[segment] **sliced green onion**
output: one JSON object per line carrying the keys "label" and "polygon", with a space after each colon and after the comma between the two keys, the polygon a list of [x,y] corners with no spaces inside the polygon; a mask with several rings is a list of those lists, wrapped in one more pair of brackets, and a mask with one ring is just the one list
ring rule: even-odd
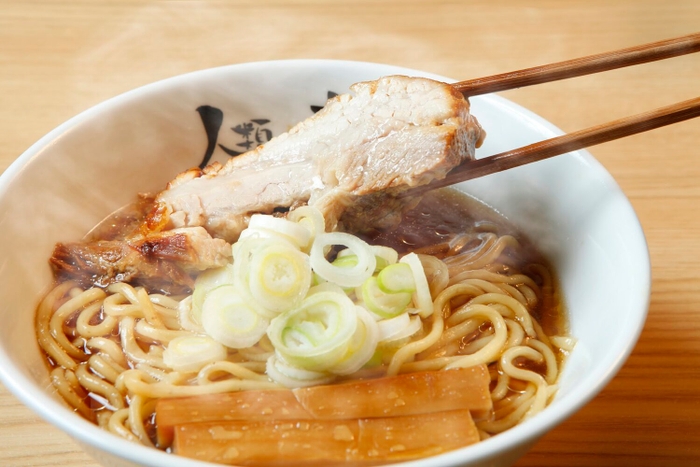
{"label": "sliced green onion", "polygon": [[[357,256],[353,254],[349,254],[341,257],[338,257],[331,263],[334,267],[345,268],[349,269],[357,266],[358,260]],[[355,287],[345,287],[341,289],[348,295],[352,294]],[[318,274],[314,273],[321,281],[325,281]],[[348,251],[347,249],[343,251]]]}
{"label": "sliced green onion", "polygon": [[316,293],[327,291],[343,294],[346,293],[344,289],[337,285],[329,282],[322,282],[311,287],[307,293],[307,297]]}
{"label": "sliced green onion", "polygon": [[399,293],[401,292],[412,293],[416,290],[416,286],[411,267],[405,263],[396,263],[388,266],[381,270],[377,276],[377,283],[380,289],[387,293]]}
{"label": "sliced green onion", "polygon": [[224,346],[218,342],[207,336],[181,336],[170,341],[163,353],[163,361],[167,366],[176,371],[183,372],[196,372],[206,365],[218,361],[224,360],[227,356],[227,352]]}
{"label": "sliced green onion", "polygon": [[410,338],[421,330],[423,325],[422,319],[418,315],[410,317],[409,325],[404,328],[403,331],[391,337],[386,339],[381,342],[382,346],[386,348],[398,348],[406,344],[410,339]]}
{"label": "sliced green onion", "polygon": [[276,355],[271,355],[266,362],[266,374],[274,381],[288,388],[298,388],[330,383],[336,377],[330,373],[310,371],[298,368],[287,363]]}
{"label": "sliced green onion", "polygon": [[380,366],[383,363],[384,353],[378,346],[371,358],[366,362],[363,368],[375,368]]}
{"label": "sliced green onion", "polygon": [[388,293],[381,290],[379,286],[377,277],[373,276],[365,281],[361,288],[361,298],[368,310],[382,318],[391,318],[405,311],[407,307],[411,302],[412,296],[411,292]]}
{"label": "sliced green onion", "polygon": [[339,258],[350,256],[356,256],[350,249],[346,248],[339,251],[338,252],[336,257]]}
{"label": "sliced green onion", "polygon": [[290,221],[295,222],[309,230],[312,243],[315,238],[318,235],[325,232],[325,222],[322,212],[316,208],[307,205],[296,208],[289,212],[287,217]]}
{"label": "sliced green onion", "polygon": [[379,342],[384,343],[388,343],[400,340],[411,336],[420,330],[422,326],[421,318],[417,316],[411,316],[407,313],[403,313],[393,318],[379,321],[377,324],[379,332]]}
{"label": "sliced green onion", "polygon": [[432,255],[418,254],[425,273],[429,280],[431,295],[434,298],[448,286],[449,282],[449,271],[447,266],[443,261]]}
{"label": "sliced green onion", "polygon": [[306,294],[311,284],[311,270],[308,256],[293,247],[283,244],[272,244],[254,251],[250,259],[250,267],[248,275],[248,286],[254,298],[260,306],[277,314],[299,305]]}
{"label": "sliced green onion", "polygon": [[[376,260],[375,273],[383,269],[389,265],[397,263],[398,259],[398,255],[397,251],[389,247],[378,245],[370,245],[371,248],[375,256]],[[351,249],[345,249],[338,252],[337,257],[338,259],[352,256],[355,256]]]}
{"label": "sliced green onion", "polygon": [[378,323],[379,337],[380,342],[389,339],[403,330],[410,322],[410,317],[408,313],[403,313],[393,318],[380,320]]}
{"label": "sliced green onion", "polygon": [[215,340],[231,348],[245,348],[254,345],[265,334],[269,321],[260,315],[255,308],[251,307],[249,302],[245,301],[238,292],[237,287],[230,285],[223,285],[209,292],[204,301],[202,309],[202,325],[207,334]]}
{"label": "sliced green onion", "polygon": [[357,329],[348,347],[345,358],[336,364],[330,371],[335,374],[342,375],[352,374],[364,366],[374,356],[379,339],[379,330],[377,323],[369,313],[363,307],[357,306],[355,308],[358,319],[358,324]]}
{"label": "sliced green onion", "polygon": [[279,238],[270,238],[248,237],[240,240],[233,245],[233,256],[234,284],[242,299],[259,314],[267,319],[271,319],[278,315],[280,312],[263,306],[259,298],[260,293],[256,298],[251,289],[251,282],[252,274],[251,264],[259,253],[269,247],[281,244],[296,251],[296,247],[290,242]]}
{"label": "sliced green onion", "polygon": [[372,248],[376,258],[377,258],[377,262],[376,271],[382,270],[387,266],[397,263],[398,259],[398,252],[392,248],[385,246],[378,245],[374,245]]}
{"label": "sliced green onion", "polygon": [[[322,233],[317,236],[311,248],[310,255],[311,267],[320,277],[343,287],[358,287],[374,272],[376,265],[376,259],[371,248],[367,243],[355,236],[341,232]],[[332,264],[325,258],[326,248],[335,245],[341,245],[347,247],[357,258],[357,264],[352,267],[340,267]]]}
{"label": "sliced green onion", "polygon": [[306,248],[310,245],[311,239],[311,233],[309,229],[297,223],[287,219],[270,215],[260,214],[253,214],[250,219],[245,237],[255,232],[259,233],[261,238],[279,236],[291,242],[299,248]]}
{"label": "sliced green onion", "polygon": [[[200,322],[194,322],[192,315],[192,304],[193,300],[191,294],[180,301],[177,308],[178,322],[181,328],[185,330],[197,333],[203,333],[204,331]],[[200,306],[199,317],[200,321],[201,321],[201,308]]]}
{"label": "sliced green onion", "polygon": [[307,370],[321,372],[327,371],[345,357],[351,340],[355,333],[358,323],[355,305],[345,294],[329,291],[322,291],[307,297],[298,308],[283,313],[271,321],[267,334],[277,353],[285,361],[294,366]]}
{"label": "sliced green onion", "polygon": [[416,253],[410,253],[400,258],[400,263],[405,263],[410,266],[413,274],[416,289],[413,295],[413,300],[416,307],[419,311],[418,314],[423,318],[430,316],[433,312],[433,303],[428,282],[421,262]]}
{"label": "sliced green onion", "polygon": [[[345,268],[351,268],[357,266],[358,260],[357,256],[353,254],[348,254],[343,256],[339,256],[331,263],[333,266]],[[348,251],[347,249],[342,251]]]}
{"label": "sliced green onion", "polygon": [[199,274],[195,281],[192,297],[192,301],[190,314],[190,318],[194,323],[201,324],[202,305],[207,294],[213,289],[226,284],[233,284],[234,280],[234,273],[232,264],[227,266],[207,270]]}
{"label": "sliced green onion", "polygon": [[[322,284],[328,283],[328,282],[316,273],[312,271],[312,275],[311,286],[313,287]],[[332,284],[335,285],[337,284]]]}

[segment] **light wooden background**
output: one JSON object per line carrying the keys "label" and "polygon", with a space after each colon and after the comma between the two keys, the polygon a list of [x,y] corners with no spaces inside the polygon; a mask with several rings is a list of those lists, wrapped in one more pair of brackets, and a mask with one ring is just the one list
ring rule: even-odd
{"label": "light wooden background", "polygon": [[[521,1],[392,0],[314,1],[259,0],[219,1],[36,1],[0,0],[0,169],[4,169],[31,144],[60,123],[99,102],[143,84],[193,70],[239,62],[292,58],[329,58],[384,62],[466,79],[634,45],[700,31],[700,2],[696,0],[656,1],[647,0]],[[633,203],[647,235],[653,264],[653,284],[649,319],[633,355],[613,382],[586,408],[545,437],[518,465],[523,466],[700,466],[700,123],[699,119],[593,148],[592,152],[614,176]],[[509,98],[535,111],[567,132],[700,95],[700,54],[663,62],[504,93]],[[0,466],[97,466],[74,443],[21,405],[12,395],[0,386]]]}

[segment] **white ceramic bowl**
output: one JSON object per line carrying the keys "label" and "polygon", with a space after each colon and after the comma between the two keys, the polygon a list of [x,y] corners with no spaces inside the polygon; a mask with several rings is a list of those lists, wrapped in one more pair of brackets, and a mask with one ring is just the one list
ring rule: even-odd
{"label": "white ceramic bowl", "polygon": [[[190,467],[203,464],[139,446],[104,432],[67,409],[53,392],[34,334],[34,311],[39,299],[52,279],[47,260],[56,241],[76,240],[107,214],[132,200],[136,192],[157,191],[179,171],[202,162],[208,142],[198,108],[205,105],[209,116],[221,111],[222,118],[214,160],[228,157],[221,148],[243,151],[247,136],[230,129],[247,122],[252,130],[247,140],[264,140],[312,114],[311,105],[322,106],[330,92],[343,93],[355,82],[390,74],[421,75],[449,81],[440,77],[413,70],[368,63],[305,60],[252,63],[207,70],[165,80],[118,96],[81,114],[55,129],[25,152],[0,178],[0,259],[0,323],[0,377],[11,392],[48,421],[64,430],[98,461],[109,466]],[[572,333],[579,340],[561,375],[559,393],[544,412],[505,433],[471,447],[407,464],[412,466],[509,465],[528,450],[538,438],[581,408],[609,382],[629,355],[645,322],[650,289],[650,267],[645,239],[633,209],[613,179],[588,152],[580,151],[463,184],[461,188],[496,208],[529,235],[553,263],[561,281]],[[559,130],[538,116],[502,98],[490,95],[472,99],[472,110],[489,135],[477,155],[481,157],[560,134]]]}

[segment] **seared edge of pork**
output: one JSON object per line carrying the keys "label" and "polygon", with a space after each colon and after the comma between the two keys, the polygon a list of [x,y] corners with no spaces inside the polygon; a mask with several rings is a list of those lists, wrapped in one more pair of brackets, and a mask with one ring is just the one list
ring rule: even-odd
{"label": "seared edge of pork", "polygon": [[114,282],[126,282],[144,286],[153,291],[159,290],[169,293],[185,292],[191,289],[194,281],[193,277],[197,272],[207,269],[222,266],[230,262],[232,254],[230,245],[223,240],[213,238],[201,227],[193,227],[155,233],[124,240],[99,240],[88,242],[58,243],[55,247],[50,261],[56,280],[73,280],[85,287],[95,286],[104,287]]}

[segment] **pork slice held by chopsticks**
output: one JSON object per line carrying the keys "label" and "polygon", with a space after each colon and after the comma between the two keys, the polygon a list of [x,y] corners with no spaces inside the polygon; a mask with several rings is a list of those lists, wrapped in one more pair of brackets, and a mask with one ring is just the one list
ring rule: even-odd
{"label": "pork slice held by chopsticks", "polygon": [[[392,76],[373,81],[358,83],[351,87],[353,94],[340,95],[330,100],[321,111],[260,147],[230,160],[224,165],[214,164],[201,171],[194,169],[180,174],[156,198],[156,208],[145,224],[153,230],[203,225],[213,236],[234,242],[253,213],[271,213],[276,208],[286,208],[308,203],[319,208],[325,215],[328,228],[333,228],[345,214],[353,222],[396,222],[405,201],[399,202],[392,198],[406,188],[423,185],[444,177],[449,170],[466,160],[473,159],[475,147],[481,144],[484,132],[470,113],[468,101],[450,85],[429,79]],[[385,207],[378,206],[385,195],[388,199]],[[371,196],[371,202],[361,202],[365,196]]]}
{"label": "pork slice held by chopsticks", "polygon": [[224,464],[262,467],[273,466],[328,466],[341,464],[366,466],[410,460],[438,454],[479,442],[479,434],[468,409],[397,417],[342,420],[241,421],[187,424],[176,428],[173,449],[174,454]]}
{"label": "pork slice held by chopsticks", "polygon": [[255,421],[270,420],[316,420],[320,419],[331,420],[403,416],[460,409],[472,410],[480,414],[492,409],[492,402],[489,391],[490,376],[485,364],[468,368],[403,374],[395,376],[288,390],[254,390],[179,398],[160,399],[155,407],[158,443],[162,447],[170,446],[175,426],[191,423],[243,420]]}
{"label": "pork slice held by chopsticks", "polygon": [[[396,76],[352,85],[353,93],[335,97],[318,113],[262,146],[230,160],[226,165],[214,164],[202,170],[192,169],[180,174],[157,196],[144,221],[112,243],[101,243],[99,238],[92,241],[57,245],[51,262],[58,280],[74,275],[82,284],[104,286],[116,281],[126,281],[173,293],[187,290],[192,282],[189,272],[220,266],[226,247],[221,241],[233,242],[247,225],[250,215],[308,203],[317,207],[325,214],[328,228],[334,228],[340,219],[355,230],[366,225],[377,227],[395,224],[411,202],[396,196],[410,187],[420,186],[444,177],[448,171],[474,155],[474,148],[480,144],[484,133],[469,111],[469,102],[449,85],[428,79]],[[173,256],[169,247],[176,239],[182,248]],[[212,248],[218,252],[215,257],[207,254]],[[197,229],[206,230],[207,239]]]}

